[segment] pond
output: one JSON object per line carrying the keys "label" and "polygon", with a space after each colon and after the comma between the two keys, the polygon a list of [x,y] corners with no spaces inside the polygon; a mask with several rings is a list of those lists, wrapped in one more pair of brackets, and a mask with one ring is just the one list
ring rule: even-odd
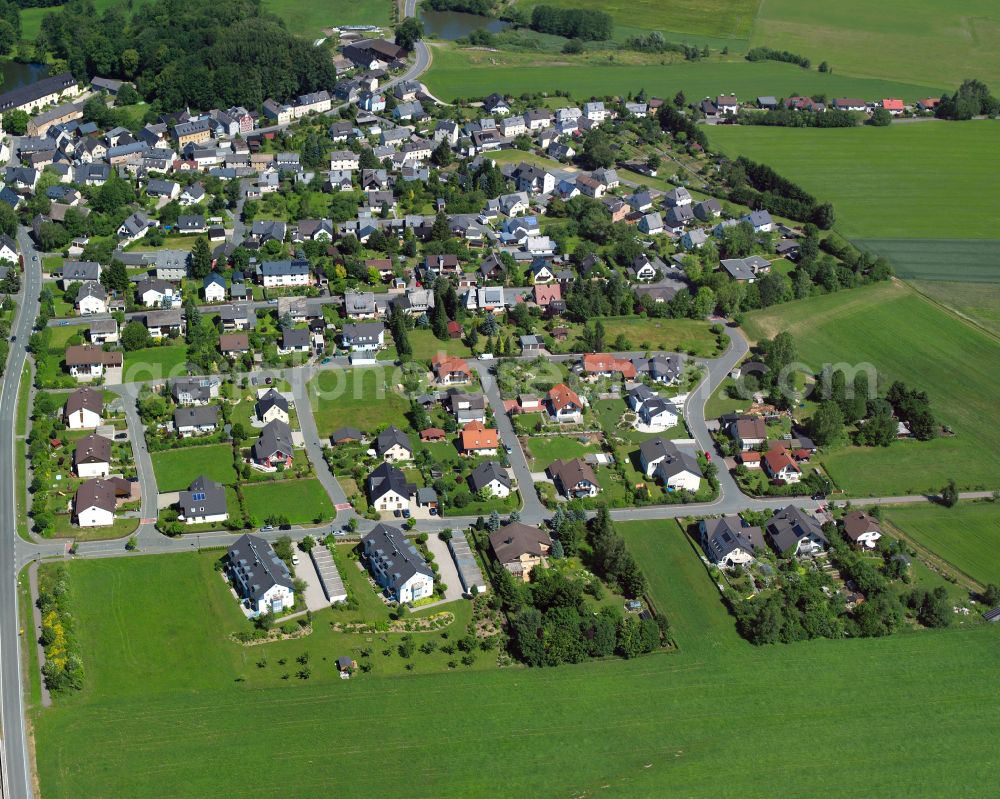
{"label": "pond", "polygon": [[0,86],[0,93],[9,91],[35,82],[45,77],[48,73],[48,66],[44,64],[23,63],[10,60],[0,61],[0,74],[4,78]]}
{"label": "pond", "polygon": [[440,39],[452,41],[465,37],[477,30],[482,29],[492,33],[499,33],[509,26],[508,22],[490,17],[455,11],[444,11],[422,10],[420,16],[426,34]]}

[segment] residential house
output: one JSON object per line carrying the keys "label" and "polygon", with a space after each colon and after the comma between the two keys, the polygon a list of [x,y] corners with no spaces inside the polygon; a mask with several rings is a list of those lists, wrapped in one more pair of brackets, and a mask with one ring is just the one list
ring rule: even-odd
{"label": "residential house", "polygon": [[394,425],[390,425],[375,438],[375,449],[377,456],[390,463],[413,460],[413,449],[408,435]]}
{"label": "residential house", "polygon": [[258,421],[265,425],[276,419],[287,425],[290,423],[289,412],[289,404],[284,395],[271,388],[259,397],[255,405],[255,415]]}
{"label": "residential house", "polygon": [[843,517],[842,522],[844,535],[851,543],[863,549],[874,549],[883,534],[879,522],[864,511],[851,511]]}
{"label": "residential house", "polygon": [[762,461],[765,473],[774,481],[786,484],[798,483],[801,479],[802,471],[789,451],[781,443],[775,443],[764,455]]}
{"label": "residential house", "polygon": [[716,198],[708,198],[693,205],[693,210],[695,217],[703,221],[708,222],[721,216],[722,212],[722,206]]}
{"label": "residential house", "polygon": [[395,511],[408,509],[410,500],[415,494],[416,486],[408,482],[404,474],[401,470],[384,461],[372,471],[366,479],[365,486],[366,494],[369,504],[378,512]]}
{"label": "residential house", "polygon": [[202,475],[195,479],[190,485],[188,490],[179,492],[178,506],[179,512],[178,520],[186,524],[214,524],[225,522],[228,518],[228,513],[225,487],[219,483],[213,481]]}
{"label": "residential house", "polygon": [[666,193],[664,200],[667,205],[672,208],[692,205],[693,199],[688,190],[683,187],[678,187]]}
{"label": "residential house", "polygon": [[642,404],[638,411],[639,422],[648,427],[666,429],[676,425],[680,415],[678,409],[670,402],[658,396],[655,396]]}
{"label": "residential house", "polygon": [[233,304],[219,309],[219,317],[223,330],[228,332],[252,329],[256,320],[255,316],[246,304]]}
{"label": "residential house", "polygon": [[101,425],[104,406],[103,392],[85,387],[73,391],[67,398],[63,411],[63,420],[69,430],[94,429]]}
{"label": "residential house", "polygon": [[278,352],[281,356],[293,353],[309,353],[311,347],[310,336],[310,330],[306,328],[295,328],[281,327],[281,338],[278,348]]}
{"label": "residential house", "polygon": [[401,530],[379,523],[374,529],[362,538],[362,550],[368,566],[376,583],[383,587],[389,598],[401,603],[413,602],[434,595],[434,573]]}
{"label": "residential house", "polygon": [[658,437],[640,444],[640,460],[646,475],[655,479],[671,491],[684,490],[694,493],[699,490],[703,474],[696,457],[679,449],[675,443]]}
{"label": "residential house", "polygon": [[756,416],[752,417],[744,416],[736,418],[730,425],[728,432],[743,452],[757,448],[764,444],[767,438],[767,431],[764,419]]}
{"label": "residential house", "polygon": [[173,417],[175,430],[179,436],[183,438],[214,433],[218,429],[219,407],[215,405],[204,405],[192,407],[183,407],[175,409]]}
{"label": "residential house", "polygon": [[87,478],[108,477],[110,473],[112,442],[106,438],[93,433],[79,439],[76,444],[74,452],[74,471],[79,478]]}
{"label": "residential house", "polygon": [[755,233],[766,233],[771,232],[774,228],[774,223],[769,212],[765,209],[753,211],[741,217],[740,221],[748,222],[753,228]]}
{"label": "residential house", "polygon": [[467,394],[454,388],[450,388],[447,393],[445,402],[458,423],[464,425],[473,422],[485,423],[486,417],[486,404],[485,397],[481,394]]}
{"label": "residential house", "polygon": [[766,544],[760,527],[746,525],[738,514],[715,519],[704,519],[699,522],[699,527],[701,546],[708,557],[717,567],[730,569],[742,567],[754,561],[758,553],[765,551]]}
{"label": "residential house", "polygon": [[221,334],[219,337],[219,348],[222,355],[230,358],[234,358],[250,351],[249,339],[247,333],[237,333],[233,334]]}
{"label": "residential house", "polygon": [[664,229],[663,220],[659,213],[653,213],[645,214],[639,222],[638,227],[640,231],[648,235],[657,235],[663,233]]}
{"label": "residential house", "polygon": [[121,352],[106,352],[99,347],[91,344],[87,345],[75,345],[67,347],[65,353],[65,360],[68,372],[80,382],[104,377],[107,369],[112,368],[120,368],[123,364],[123,356]]}
{"label": "residential house", "polygon": [[193,378],[178,378],[173,380],[170,385],[170,395],[176,403],[183,406],[198,405],[204,405],[219,396],[220,379],[214,378],[191,377]]}
{"label": "residential house", "polygon": [[144,315],[144,323],[151,338],[158,340],[167,337],[175,337],[181,335],[184,331],[184,320],[179,309],[174,308],[161,310],[151,310]]}
{"label": "residential house", "polygon": [[295,606],[295,595],[292,577],[288,567],[278,556],[268,541],[256,535],[246,534],[241,537],[230,547],[225,556],[226,570],[238,594],[254,616],[269,613],[276,615]]}
{"label": "residential house", "polygon": [[63,264],[60,274],[60,288],[65,290],[74,282],[94,282],[99,281],[102,268],[100,264],[96,262],[86,261],[75,261],[67,260]]}
{"label": "residential house", "polygon": [[287,468],[291,467],[293,460],[293,451],[291,431],[289,425],[276,418],[264,426],[256,442],[251,447],[251,458],[256,465],[265,469],[274,469],[281,465]]}
{"label": "residential house", "polygon": [[376,352],[384,347],[385,327],[384,322],[368,322],[357,324],[345,324],[342,330],[341,338],[343,347],[350,350],[353,356],[362,359],[373,359]]}
{"label": "residential house", "polygon": [[460,446],[463,454],[468,455],[488,456],[497,454],[498,442],[498,435],[497,430],[488,428],[482,423],[478,421],[472,421],[462,429],[460,436]]}
{"label": "residential house", "polygon": [[117,230],[117,234],[122,245],[132,243],[144,237],[151,228],[158,226],[158,222],[149,218],[143,211],[135,211],[124,220]]}
{"label": "residential house", "polygon": [[261,279],[264,287],[283,287],[306,286],[311,283],[309,261],[302,259],[274,261],[264,262],[260,268]]}
{"label": "residential house", "polygon": [[106,291],[100,283],[94,282],[89,282],[82,284],[78,293],[76,303],[76,307],[82,315],[103,314],[107,312],[107,306],[108,296]]}
{"label": "residential house", "polygon": [[814,555],[822,551],[827,547],[829,542],[818,521],[807,512],[793,505],[775,512],[765,526],[766,534],[772,545],[779,554],[785,557]]}
{"label": "residential house", "polygon": [[585,377],[591,379],[620,377],[626,380],[633,380],[636,376],[636,369],[631,361],[605,353],[588,353],[583,355],[582,362],[582,372]]}
{"label": "residential house", "polygon": [[569,498],[596,497],[601,489],[594,472],[591,466],[581,458],[569,460],[556,460],[548,467],[547,472],[559,491]]}
{"label": "residential house", "polygon": [[74,519],[80,527],[88,527],[111,526],[115,519],[114,514],[118,501],[119,493],[124,487],[120,485],[129,481],[115,479],[111,480],[95,479],[89,479],[79,485],[74,496],[73,511]]}
{"label": "residential house", "polygon": [[496,559],[507,571],[524,582],[529,582],[532,570],[539,565],[547,568],[553,542],[549,534],[539,528],[516,522],[507,525],[490,534],[490,545]]}
{"label": "residential house", "polygon": [[471,371],[466,360],[438,352],[431,360],[431,368],[435,378],[435,382],[439,385],[452,385],[469,382],[471,378]]}
{"label": "residential house", "polygon": [[346,316],[352,319],[374,319],[379,317],[381,313],[376,303],[374,292],[367,292],[347,291],[344,296],[344,308]]}
{"label": "residential house", "polygon": [[583,404],[578,394],[563,383],[559,383],[547,392],[547,401],[550,413],[556,421],[574,424],[582,422]]}
{"label": "residential house", "polygon": [[225,278],[219,272],[211,271],[203,280],[203,287],[202,291],[204,299],[208,303],[216,303],[225,301],[227,290]]}
{"label": "residential house", "polygon": [[476,466],[470,474],[468,480],[471,491],[475,494],[482,493],[489,496],[502,499],[507,498],[512,493],[512,482],[506,471],[496,461],[487,461]]}

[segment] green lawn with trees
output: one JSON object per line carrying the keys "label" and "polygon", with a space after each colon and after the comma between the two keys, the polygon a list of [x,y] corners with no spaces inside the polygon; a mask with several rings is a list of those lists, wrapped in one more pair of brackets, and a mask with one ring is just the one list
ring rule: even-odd
{"label": "green lawn with trees", "polygon": [[327,493],[318,479],[312,478],[243,484],[241,489],[246,503],[247,513],[259,522],[263,522],[271,516],[283,517],[289,524],[308,524],[331,520],[335,515],[335,511]]}
{"label": "green lawn with trees", "polygon": [[309,0],[263,0],[262,5],[263,9],[277,16],[284,21],[287,28],[291,33],[313,39],[321,37],[323,29],[341,25],[390,25],[392,7],[391,0],[362,0],[355,2],[314,3]]}
{"label": "green lawn with trees", "polygon": [[925,547],[981,584],[993,583],[1000,584],[1000,502],[960,502],[953,508],[924,504],[889,508],[886,515],[890,523],[918,544]]}
{"label": "green lawn with trees", "polygon": [[[710,143],[732,156],[743,155],[766,164],[834,206],[837,214],[836,230],[854,239],[996,239],[996,220],[1000,214],[1000,196],[993,188],[992,176],[1000,172],[1000,148],[996,148],[996,124],[985,120],[960,123],[924,122],[877,128],[800,129],[747,126],[718,126],[710,130]],[[953,222],[932,222],[941,206],[956,210]],[[949,271],[957,276],[964,258]],[[945,252],[935,250],[938,260],[945,262]],[[899,272],[907,272],[905,258]]]}
{"label": "green lawn with trees", "polygon": [[949,478],[955,480],[961,490],[997,487],[998,474],[990,454],[1000,447],[1000,418],[995,400],[995,376],[1000,365],[1000,346],[994,338],[935,305],[899,281],[797,301],[746,315],[745,329],[752,340],[772,337],[780,331],[789,331],[796,346],[797,359],[818,373],[825,364],[874,365],[879,375],[879,393],[884,393],[895,379],[927,393],[936,419],[954,429],[954,436],[940,436],[929,441],[901,441],[886,447],[841,447],[821,452],[821,462],[838,486],[853,496],[887,496],[939,490]]}
{"label": "green lawn with trees", "polygon": [[235,483],[236,475],[233,464],[233,449],[227,444],[215,444],[204,446],[191,446],[151,453],[157,484],[157,489],[161,492],[179,491],[187,488],[194,479],[202,475],[222,484],[231,485]]}
{"label": "green lawn with trees", "polygon": [[[485,797],[573,795],[595,791],[614,797],[661,796],[667,791],[700,796],[708,783],[724,799],[766,795],[827,795],[833,773],[840,791],[889,796],[904,784],[909,796],[984,795],[992,784],[981,760],[967,756],[1000,733],[993,682],[1000,637],[993,628],[921,632],[882,639],[846,640],[754,647],[739,640],[710,578],[674,521],[621,525],[620,530],[648,576],[653,602],[670,617],[678,652],[625,661],[616,659],[548,669],[491,669],[492,658],[481,654],[472,669],[443,670],[431,656],[414,655],[415,676],[404,673],[398,653],[383,658],[380,638],[370,645],[330,631],[336,610],[314,615],[311,637],[254,647],[239,647],[228,634],[247,625],[212,564],[219,552],[67,563],[85,677],[84,690],[32,711],[41,793],[54,799],[83,796],[199,797],[224,792],[237,771],[263,795],[314,794],[335,780],[340,794],[354,798],[432,784],[434,795]],[[359,658],[351,646],[374,647],[373,664],[397,664],[394,669],[337,680],[333,660],[344,653]],[[376,746],[392,752],[405,747],[407,757],[384,760],[378,769],[357,768],[358,756]],[[247,729],[282,729],[282,758],[269,736],[247,736]],[[752,721],[754,746],[733,748],[724,742],[745,732]],[[475,717],[477,734],[443,724],[443,719]],[[518,714],[517,735],[510,736],[514,709],[543,706],[548,713]],[[315,740],[349,741],[314,757]],[[430,720],[442,721],[433,734],[414,736],[412,730]],[[814,747],[800,745],[803,740],[827,741],[820,769]],[[299,679],[297,658],[308,653],[309,680]],[[728,760],[726,780],[717,780],[721,752]],[[727,708],[745,707],[750,715],[720,709],[720,690]],[[927,712],[930,706],[947,708],[947,714]],[[465,614],[466,602],[447,606]]]}

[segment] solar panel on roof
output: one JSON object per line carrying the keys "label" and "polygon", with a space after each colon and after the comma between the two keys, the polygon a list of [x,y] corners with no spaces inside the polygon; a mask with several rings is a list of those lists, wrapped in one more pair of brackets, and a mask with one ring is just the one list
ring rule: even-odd
{"label": "solar panel on roof", "polygon": [[206,494],[203,492],[195,492],[192,497],[194,501],[202,501],[206,499]]}

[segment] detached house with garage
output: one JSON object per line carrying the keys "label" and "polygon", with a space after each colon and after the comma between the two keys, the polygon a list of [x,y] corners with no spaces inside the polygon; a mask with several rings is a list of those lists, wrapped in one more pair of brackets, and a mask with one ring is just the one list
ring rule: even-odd
{"label": "detached house with garage", "polygon": [[766,422],[760,417],[739,417],[730,424],[729,431],[730,435],[744,453],[764,444],[767,438]]}
{"label": "detached house with garage", "polygon": [[373,530],[362,538],[362,550],[366,564],[376,583],[382,587],[389,598],[400,603],[407,603],[430,597],[434,591],[434,573],[416,549],[399,529],[378,523]]}
{"label": "detached house with garage", "polygon": [[270,543],[261,537],[247,534],[238,539],[226,553],[226,570],[238,594],[254,616],[266,613],[279,613],[294,606],[295,598],[292,578],[287,565],[278,557]]}
{"label": "detached house with garage", "polygon": [[365,489],[367,498],[370,505],[379,512],[388,512],[408,509],[410,500],[416,492],[416,486],[408,481],[402,471],[389,463],[385,462],[375,468],[368,476],[365,482]]}
{"label": "detached house with garage", "polygon": [[119,352],[107,352],[94,345],[75,345],[66,348],[65,359],[68,372],[80,382],[84,382],[104,377],[107,369],[123,367],[123,354]]}
{"label": "detached house with garage", "polygon": [[762,461],[764,471],[771,480],[785,484],[794,484],[800,482],[802,471],[789,451],[782,444],[777,444],[764,454]]}
{"label": "detached house with garage", "polygon": [[77,296],[76,305],[81,315],[103,314],[107,312],[108,308],[107,304],[108,298],[107,292],[101,284],[97,282],[87,282],[81,286]]}
{"label": "detached house with garage", "polygon": [[181,438],[186,438],[214,433],[218,428],[219,407],[214,405],[199,406],[178,408],[174,410],[174,429]]}
{"label": "detached house with garage", "polygon": [[482,422],[474,421],[466,425],[461,432],[461,450],[464,455],[487,456],[496,455],[498,446],[498,432],[494,429],[486,428]]}
{"label": "detached house with garage", "polygon": [[675,443],[657,437],[641,443],[639,451],[639,459],[645,476],[655,478],[669,490],[686,490],[693,493],[699,490],[703,474],[697,459],[692,455],[680,451]]}
{"label": "detached house with garage", "polygon": [[114,513],[120,499],[131,498],[131,482],[117,477],[109,479],[92,479],[82,482],[77,489],[74,497],[73,510],[73,518],[80,527],[112,526],[115,520]]}

